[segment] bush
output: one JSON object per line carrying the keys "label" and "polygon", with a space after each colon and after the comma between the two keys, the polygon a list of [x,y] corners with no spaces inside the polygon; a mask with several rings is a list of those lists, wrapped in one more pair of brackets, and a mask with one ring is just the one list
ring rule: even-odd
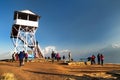
{"label": "bush", "polygon": [[3,73],[0,78],[0,80],[16,80],[16,79],[13,73]]}

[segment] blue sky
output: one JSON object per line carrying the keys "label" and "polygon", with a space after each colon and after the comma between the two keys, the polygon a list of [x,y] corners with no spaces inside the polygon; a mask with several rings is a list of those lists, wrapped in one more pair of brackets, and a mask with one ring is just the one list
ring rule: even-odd
{"label": "blue sky", "polygon": [[12,50],[13,48],[12,42],[10,38],[11,26],[12,28],[13,20],[13,15],[15,10],[23,10],[28,9],[41,16],[41,18],[39,22],[39,27],[36,33],[36,37],[42,49],[44,49],[49,46],[55,47],[58,51],[63,50],[69,50],[74,54],[72,55],[77,55],[84,54],[84,52],[90,53],[90,51],[98,50],[108,45],[115,43],[119,43],[120,41],[120,1],[118,0],[13,0],[1,0],[0,3],[0,19],[1,17],[0,25],[1,29],[0,30],[0,49],[1,53]]}

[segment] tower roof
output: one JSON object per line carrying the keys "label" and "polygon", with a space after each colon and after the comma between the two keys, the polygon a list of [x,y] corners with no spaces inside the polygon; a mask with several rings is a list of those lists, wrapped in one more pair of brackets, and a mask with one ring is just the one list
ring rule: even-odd
{"label": "tower roof", "polygon": [[20,10],[18,11],[14,11],[16,12],[29,14],[39,16],[37,17],[42,17],[34,13],[30,10]]}
{"label": "tower roof", "polygon": [[30,14],[34,15],[38,15],[29,10],[20,10],[22,11],[17,11],[20,12]]}

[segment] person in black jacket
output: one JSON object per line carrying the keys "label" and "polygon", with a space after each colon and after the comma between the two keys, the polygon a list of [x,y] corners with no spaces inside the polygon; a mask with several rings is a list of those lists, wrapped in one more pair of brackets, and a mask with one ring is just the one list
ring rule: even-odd
{"label": "person in black jacket", "polygon": [[98,65],[100,65],[100,53],[98,53],[97,57],[98,61]]}
{"label": "person in black jacket", "polygon": [[54,63],[55,55],[54,51],[52,51],[51,55],[52,61],[52,63]]}

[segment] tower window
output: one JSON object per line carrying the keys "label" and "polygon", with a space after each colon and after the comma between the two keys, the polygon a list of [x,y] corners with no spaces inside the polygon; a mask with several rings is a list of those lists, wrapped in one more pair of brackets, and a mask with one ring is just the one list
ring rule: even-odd
{"label": "tower window", "polygon": [[29,20],[32,21],[37,21],[37,16],[33,15],[29,15]]}
{"label": "tower window", "polygon": [[18,13],[18,19],[28,20],[27,19],[27,14],[23,13]]}

